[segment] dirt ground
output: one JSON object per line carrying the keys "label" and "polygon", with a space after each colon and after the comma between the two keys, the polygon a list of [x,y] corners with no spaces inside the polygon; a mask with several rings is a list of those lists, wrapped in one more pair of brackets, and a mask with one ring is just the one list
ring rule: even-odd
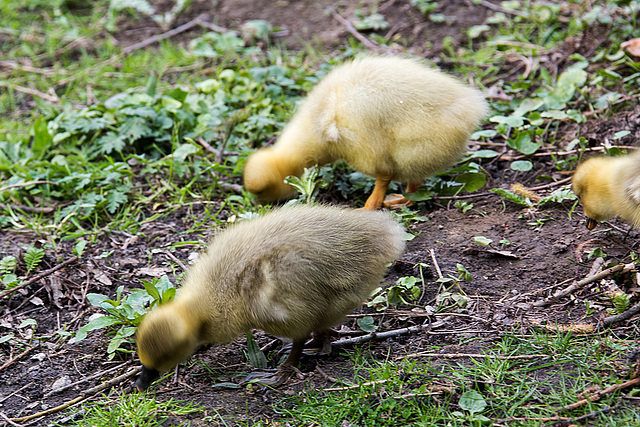
{"label": "dirt ground", "polygon": [[[526,306],[586,276],[594,260],[586,257],[594,247],[604,248],[610,262],[630,262],[629,254],[637,245],[639,236],[617,221],[588,232],[579,206],[570,218],[571,202],[532,210],[506,202],[484,189],[468,198],[474,208],[462,214],[449,199],[417,205],[428,220],[410,227],[417,235],[399,261],[392,267],[384,283],[391,284],[399,277],[420,274],[415,265],[424,262],[425,292],[422,303],[430,301],[438,291],[436,264],[444,275],[457,275],[456,264],[462,264],[474,278],[460,283],[471,302],[466,310],[451,317],[433,334],[413,334],[364,345],[372,355],[386,355],[389,349],[398,356],[434,346],[446,346],[443,352],[472,352],[498,339],[505,331],[547,324],[594,324],[607,315],[603,308],[586,315],[584,299],[598,299],[594,285],[536,310]],[[28,344],[27,354],[10,354],[0,345],[0,358],[9,365],[0,367],[0,411],[10,417],[24,416],[59,405],[79,396],[81,392],[137,365],[134,353],[121,360],[108,361],[106,351],[107,337],[97,332],[80,343],[67,345],[68,337],[56,337],[56,331],[65,323],[73,332],[97,311],[85,300],[88,291],[114,296],[116,287],[140,288],[140,280],[163,274],[175,277],[171,258],[161,249],[179,241],[206,241],[214,229],[188,233],[192,216],[203,217],[204,207],[195,203],[168,218],[145,224],[138,236],[105,230],[94,244],[89,245],[81,260],[0,301],[0,336],[13,332]],[[238,380],[235,374],[251,370],[244,357],[245,339],[241,338],[230,344],[202,349],[170,378],[155,387],[159,399],[192,400],[203,404],[212,416],[218,413],[231,425],[244,421],[275,418],[269,403],[308,387],[324,388],[332,384],[320,372],[336,378],[348,378],[353,374],[347,354],[354,351],[349,346],[327,357],[302,360],[302,378],[295,378],[276,391],[249,391],[244,389],[212,388],[212,384]],[[323,11],[335,1],[313,1],[220,0],[214,9],[209,1],[195,1],[189,14],[180,17],[178,25],[206,12],[215,23],[232,29],[251,19],[266,19],[282,31],[276,41],[296,50],[310,44],[332,49],[349,42],[345,27]],[[378,8],[391,26],[385,35],[407,51],[436,60],[443,36],[453,36],[454,44],[464,42],[464,29],[482,23],[489,12],[484,6],[461,0],[442,2],[437,11],[453,18],[446,24],[433,24],[405,1],[381,1]],[[516,181],[535,188],[537,175],[557,175],[550,157],[538,157],[533,171],[525,173],[510,171],[507,151],[504,159],[484,164],[491,175],[491,187],[507,188]],[[593,120],[583,125],[583,132],[596,146],[598,139],[622,129],[632,129],[630,138],[639,136],[639,109],[619,112],[605,121]],[[4,230],[0,235],[0,255],[19,255],[20,248],[38,240],[46,243],[46,237],[18,230]],[[380,332],[423,323],[425,317],[406,311],[386,314]],[[127,22],[126,43],[133,43],[161,31],[151,21]],[[72,256],[74,241],[60,241],[42,264],[43,271]],[[49,394],[55,381],[66,377],[71,383],[120,365],[126,360],[131,364],[59,393]],[[501,247],[508,255],[490,252],[472,241],[477,236],[510,242]],[[336,8],[342,16],[353,20],[357,6],[364,10],[371,2],[344,0]],[[599,40],[597,32],[581,42],[565,46],[567,54],[589,47]],[[185,263],[200,246],[179,246],[172,254]],[[346,337],[357,332],[356,312],[340,327]],[[64,411],[36,420],[32,425],[44,425],[64,418]],[[560,140],[567,141],[577,132],[576,125],[559,129]],[[467,348],[456,345],[464,334],[481,337]],[[28,328],[16,328],[26,319],[36,319],[37,326],[31,337]],[[622,323],[614,328],[621,337],[633,331],[633,324]],[[269,344],[274,339],[258,331],[255,336],[260,346]],[[188,418],[169,419],[166,425],[176,425]],[[560,186],[536,190],[542,196]],[[115,387],[131,389],[131,379]],[[107,258],[100,257],[101,253],[115,251]],[[564,147],[544,147],[552,152]]]}

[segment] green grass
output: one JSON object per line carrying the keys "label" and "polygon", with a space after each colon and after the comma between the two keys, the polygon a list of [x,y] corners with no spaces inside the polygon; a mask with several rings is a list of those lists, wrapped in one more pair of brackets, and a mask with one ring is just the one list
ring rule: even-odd
{"label": "green grass", "polygon": [[155,397],[141,393],[121,394],[112,392],[108,396],[104,396],[99,400],[82,406],[84,413],[80,414],[79,420],[63,424],[53,424],[58,426],[65,425],[71,425],[81,427],[158,427],[170,425],[176,427],[190,425],[187,421],[176,424],[170,417],[182,416],[202,412],[204,408],[189,402],[174,401],[173,399],[163,402],[158,401]]}
{"label": "green grass", "polygon": [[[636,409],[620,401],[618,393],[608,395],[598,402],[592,402],[572,411],[562,411],[558,409],[582,399],[579,393],[594,385],[604,388],[617,383],[628,374],[619,372],[627,353],[635,344],[633,340],[625,340],[610,336],[582,337],[564,333],[534,332],[527,336],[508,334],[496,343],[486,345],[487,358],[416,358],[395,360],[393,354],[381,361],[357,348],[352,356],[355,374],[352,381],[335,384],[333,392],[307,388],[304,393],[285,399],[278,410],[284,421],[298,421],[303,424],[338,425],[346,420],[356,425],[378,426],[397,425],[448,426],[487,425],[490,420],[505,425],[538,426],[544,423],[542,419],[557,416],[576,418],[613,406],[617,407],[611,412],[605,412],[589,419],[594,425],[622,426],[640,422]],[[484,404],[474,411],[463,400],[475,394]],[[500,359],[490,356],[532,356],[528,359]],[[431,349],[431,353],[438,353],[438,349]]]}

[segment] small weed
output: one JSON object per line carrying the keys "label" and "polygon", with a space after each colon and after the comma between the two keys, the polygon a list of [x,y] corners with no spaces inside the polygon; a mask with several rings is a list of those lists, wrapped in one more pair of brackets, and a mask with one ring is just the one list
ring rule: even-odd
{"label": "small weed", "polygon": [[321,188],[326,188],[328,185],[328,181],[319,177],[320,170],[316,167],[312,167],[310,168],[305,168],[301,177],[299,178],[295,176],[289,176],[285,178],[285,182],[295,188],[300,194],[298,198],[287,203],[288,205],[299,203],[313,204],[318,193]]}
{"label": "small weed", "polygon": [[13,256],[8,256],[3,257],[0,261],[0,273],[1,277],[0,279],[5,289],[10,289],[18,285],[20,281],[15,273],[18,263],[17,259]]}
{"label": "small weed", "polygon": [[24,260],[26,265],[27,273],[29,273],[37,268],[43,258],[45,254],[45,250],[40,248],[36,248],[35,246],[29,246],[26,250],[24,256]]}
{"label": "small weed", "polygon": [[155,305],[163,304],[170,301],[174,298],[176,289],[165,275],[160,278],[155,278],[151,281],[142,280],[145,289],[135,289],[128,295],[123,297],[124,286],[118,287],[116,291],[116,300],[110,300],[106,295],[91,293],[87,294],[87,299],[93,306],[103,309],[107,314],[95,318],[80,328],[75,337],[75,343],[84,340],[89,332],[101,329],[121,326],[110,340],[107,351],[111,360],[117,351],[128,351],[121,347],[124,344],[131,344],[136,328],[146,313]]}
{"label": "small weed", "polygon": [[418,300],[421,295],[421,287],[417,285],[423,282],[419,279],[412,276],[408,277],[403,277],[397,280],[395,285],[390,286],[385,289],[379,288],[374,292],[372,300],[366,304],[370,307],[375,307],[379,312],[392,305],[412,305],[414,301]]}

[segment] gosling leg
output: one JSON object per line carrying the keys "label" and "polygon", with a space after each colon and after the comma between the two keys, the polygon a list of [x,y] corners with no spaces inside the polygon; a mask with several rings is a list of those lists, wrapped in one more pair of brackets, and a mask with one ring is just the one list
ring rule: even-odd
{"label": "gosling leg", "polygon": [[[399,209],[402,207],[406,206],[406,207],[410,206],[414,203],[407,199],[401,194],[389,194],[384,200],[383,205],[385,208],[392,209]],[[406,193],[408,194],[416,192],[420,182],[410,182],[407,186]]]}
{"label": "gosling leg", "polygon": [[320,332],[314,332],[312,339],[305,343],[303,353],[304,355],[319,356],[329,355],[331,352],[331,330],[327,330]]}
{"label": "gosling leg", "polygon": [[285,361],[281,364],[277,370],[255,370],[248,375],[242,382],[243,383],[255,380],[261,385],[275,387],[282,385],[286,382],[301,358],[305,342],[305,338],[294,340],[291,351]]}
{"label": "gosling leg", "polygon": [[371,194],[367,200],[365,204],[364,209],[369,210],[376,210],[382,207],[383,202],[385,198],[386,192],[389,184],[393,178],[393,174],[377,174],[375,186]]}

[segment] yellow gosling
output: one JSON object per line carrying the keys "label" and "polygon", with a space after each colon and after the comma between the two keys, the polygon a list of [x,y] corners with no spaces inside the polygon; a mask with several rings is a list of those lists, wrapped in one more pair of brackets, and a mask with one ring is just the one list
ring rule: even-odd
{"label": "yellow gosling", "polygon": [[597,226],[598,221],[604,221],[613,217],[617,216],[636,227],[640,227],[640,150],[632,154],[614,157],[594,157],[580,164],[572,178],[572,188],[581,201],[587,219],[586,226],[591,230]]}
{"label": "yellow gosling", "polygon": [[[459,160],[466,150],[468,138],[487,113],[488,107],[482,93],[435,69],[427,67],[418,61],[396,57],[368,57],[344,64],[335,68],[313,89],[272,147],[260,149],[249,158],[244,169],[244,186],[265,203],[293,197],[295,190],[283,180],[290,175],[300,176],[305,168],[343,160],[356,170],[376,178],[376,185],[365,205],[365,209],[377,209],[382,206],[389,183],[393,180],[408,183],[407,192],[414,192],[423,179],[445,169]],[[409,202],[402,197],[392,207],[404,206]]]}

